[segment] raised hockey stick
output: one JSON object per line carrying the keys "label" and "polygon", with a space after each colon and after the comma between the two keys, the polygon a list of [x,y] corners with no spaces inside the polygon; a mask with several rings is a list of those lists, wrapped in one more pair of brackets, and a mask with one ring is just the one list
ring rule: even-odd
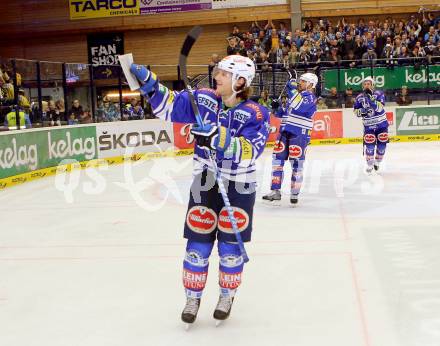
{"label": "raised hockey stick", "polygon": [[280,102],[283,95],[285,91],[290,80],[294,78],[296,81],[297,79],[297,71],[293,69],[287,69],[287,74],[288,72],[289,77],[282,90],[277,99],[273,100],[271,106],[273,109],[277,109],[280,105]]}
{"label": "raised hockey stick", "polygon": [[[182,47],[179,59],[179,64],[182,78],[189,95],[191,106],[195,115],[197,123],[201,128],[203,125],[203,120],[196,104],[193,92],[188,82],[187,73],[187,58],[192,47],[202,32],[202,28],[199,26],[194,26],[188,33]],[[249,261],[249,258],[245,249],[243,241],[237,225],[237,221],[235,217],[224,185],[221,177],[221,173],[217,165],[216,160],[213,156],[213,153],[207,150],[211,163],[215,169],[216,180],[220,190],[232,227],[235,236],[242,256],[245,263]]]}

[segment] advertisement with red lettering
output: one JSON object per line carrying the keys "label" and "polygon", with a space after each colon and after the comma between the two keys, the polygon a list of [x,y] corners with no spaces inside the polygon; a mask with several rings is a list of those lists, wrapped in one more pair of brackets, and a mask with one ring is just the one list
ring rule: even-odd
{"label": "advertisement with red lettering", "polygon": [[173,123],[174,139],[174,144],[176,148],[181,149],[186,149],[193,148],[194,146],[194,137],[190,132],[190,128],[191,124]]}
{"label": "advertisement with red lettering", "polygon": [[314,139],[343,138],[343,113],[341,110],[335,111],[329,110],[327,111],[319,111],[315,113],[314,118],[314,122],[312,134],[311,138]]}

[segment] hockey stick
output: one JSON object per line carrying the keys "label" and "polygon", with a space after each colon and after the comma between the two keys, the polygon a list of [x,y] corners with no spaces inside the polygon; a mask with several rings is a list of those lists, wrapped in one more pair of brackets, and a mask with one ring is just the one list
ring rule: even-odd
{"label": "hockey stick", "polygon": [[[272,109],[277,109],[280,105],[280,101],[285,91],[290,80],[294,79],[297,80],[297,71],[293,69],[292,70],[288,69],[287,68],[287,72],[289,76],[289,77],[277,99],[273,100],[271,105]],[[292,72],[293,70],[293,74]]]}
{"label": "hockey stick", "polygon": [[[294,70],[287,69],[287,72],[289,76],[289,79],[287,81],[280,94],[276,101],[278,101],[279,102],[282,96],[285,91],[290,80],[294,78],[296,81],[297,79],[297,72],[298,71]],[[293,70],[293,74],[292,72]]]}
{"label": "hockey stick", "polygon": [[[203,125],[203,120],[196,104],[193,92],[188,82],[187,73],[187,58],[193,45],[201,34],[202,30],[201,26],[195,26],[188,33],[181,50],[179,60],[179,64],[182,78],[189,95],[191,106],[195,115],[197,123],[201,128]],[[216,179],[218,185],[232,226],[233,231],[237,241],[241,254],[245,263],[249,261],[249,258],[245,249],[243,241],[237,225],[237,221],[234,215],[227,193],[226,189],[221,178],[221,174],[213,154],[210,150],[207,150],[208,155],[215,171]]]}

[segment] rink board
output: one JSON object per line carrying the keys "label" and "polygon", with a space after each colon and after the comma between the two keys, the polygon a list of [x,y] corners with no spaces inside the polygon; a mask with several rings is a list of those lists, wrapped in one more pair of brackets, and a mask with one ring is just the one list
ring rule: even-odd
{"label": "rink board", "polygon": [[[194,138],[190,131],[190,124],[174,124],[160,120],[139,120],[129,122],[99,123],[90,125],[68,126],[20,131],[11,131],[0,134],[0,190],[18,184],[78,168],[117,164],[129,161],[147,160],[156,158],[188,155],[193,152]],[[390,142],[420,142],[440,140],[440,106],[408,106],[406,107],[386,107],[389,128]],[[332,109],[330,110],[320,110],[315,114],[311,145],[362,144],[363,125],[360,119],[353,115],[352,109]],[[272,116],[268,147],[272,147],[277,135],[280,120]]]}
{"label": "rink board", "polygon": [[[166,157],[179,157],[193,154],[193,149],[179,149],[177,150],[170,150],[159,152],[152,152],[140,154],[134,154],[131,156],[119,156],[79,162],[41,169],[5,178],[0,180],[0,190],[37,179],[71,171],[75,169],[83,169],[107,165],[113,165],[144,160],[149,160]],[[435,135],[394,136],[390,136],[390,142],[421,142],[440,141],[440,134]],[[329,145],[362,144],[363,137],[357,137],[355,138],[349,138],[312,140],[310,145]],[[272,148],[275,142],[271,142],[266,145],[266,148]]]}

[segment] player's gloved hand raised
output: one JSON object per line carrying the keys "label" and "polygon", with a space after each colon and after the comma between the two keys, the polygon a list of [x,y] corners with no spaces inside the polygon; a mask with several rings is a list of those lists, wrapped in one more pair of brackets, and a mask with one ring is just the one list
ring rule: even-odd
{"label": "player's gloved hand raised", "polygon": [[271,104],[271,107],[273,111],[275,111],[279,108],[280,104],[278,100],[273,100]]}
{"label": "player's gloved hand raised", "polygon": [[364,91],[367,96],[372,100],[374,100],[374,95],[371,89],[365,89],[365,91]]}
{"label": "player's gloved hand raised", "polygon": [[290,79],[287,83],[286,87],[289,98],[292,97],[295,92],[296,90],[297,92],[298,85],[297,81],[294,79]]}
{"label": "player's gloved hand raised", "polygon": [[231,141],[231,135],[229,129],[225,127],[211,124],[205,124],[201,126],[195,125],[191,128],[191,133],[194,135],[197,145],[203,148],[213,150],[218,150],[222,152],[226,150],[229,146]]}
{"label": "player's gloved hand raised", "polygon": [[130,67],[130,72],[140,81],[142,85],[140,89],[143,94],[148,94],[154,90],[158,82],[158,80],[156,74],[152,72],[144,66],[132,63]]}

